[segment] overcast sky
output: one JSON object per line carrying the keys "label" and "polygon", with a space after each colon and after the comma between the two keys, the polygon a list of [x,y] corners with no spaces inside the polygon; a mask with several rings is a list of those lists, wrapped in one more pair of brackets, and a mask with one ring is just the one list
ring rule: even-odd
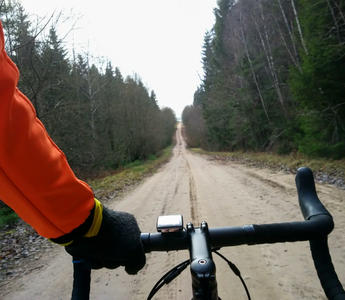
{"label": "overcast sky", "polygon": [[[81,0],[61,0],[57,1],[37,0],[22,0],[22,4],[28,13],[49,17],[56,9],[57,13],[62,10],[69,16],[72,9],[74,20],[79,19],[75,29],[68,35],[66,47],[71,50],[73,44],[79,54],[88,50],[95,56],[110,60],[113,66],[119,68],[123,76],[132,75],[136,72],[148,88],[155,91],[160,107],[167,106],[172,108],[175,112],[177,117],[181,115],[183,108],[193,103],[193,95],[200,82],[199,76],[202,76],[201,53],[205,31],[211,29],[214,23],[213,9],[216,5],[217,0],[133,0],[129,1],[121,0],[99,0],[95,1]],[[71,27],[71,21],[59,25],[59,36],[62,37]]]}

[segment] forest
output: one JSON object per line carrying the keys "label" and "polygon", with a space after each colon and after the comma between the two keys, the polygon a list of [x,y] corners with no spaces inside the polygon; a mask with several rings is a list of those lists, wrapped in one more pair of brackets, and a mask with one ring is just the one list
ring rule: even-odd
{"label": "forest", "polygon": [[175,112],[168,107],[160,108],[154,92],[146,87],[138,75],[123,77],[119,69],[109,61],[98,61],[89,53],[68,53],[64,46],[64,38],[58,36],[57,29],[62,19],[61,14],[57,13],[33,25],[32,20],[18,1],[2,0],[0,4],[0,17],[4,26],[7,53],[17,66],[20,72],[20,79],[18,87],[31,101],[39,118],[54,141],[64,152],[73,170],[83,178],[94,175],[103,170],[114,169],[133,161],[142,160],[159,155],[160,151],[172,143],[176,122]]}
{"label": "forest", "polygon": [[189,146],[221,151],[241,151],[272,152],[280,154],[300,153],[307,156],[337,159],[345,158],[345,0],[218,0],[214,13],[215,19],[214,25],[205,35],[202,49],[203,77],[200,85],[195,92],[193,105],[185,107],[182,115]]}

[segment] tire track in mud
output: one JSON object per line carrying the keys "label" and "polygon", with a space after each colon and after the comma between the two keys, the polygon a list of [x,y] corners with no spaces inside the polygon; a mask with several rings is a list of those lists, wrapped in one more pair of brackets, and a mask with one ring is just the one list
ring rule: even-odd
{"label": "tire track in mud", "polygon": [[[163,296],[162,300],[165,299],[178,299],[177,292],[178,287],[177,284],[176,280],[172,280],[174,281],[169,282],[169,284],[165,287],[167,291],[168,294]],[[176,258],[176,254],[172,252],[168,252],[167,262],[170,262],[165,265],[169,268],[164,272],[169,271],[170,271],[171,268],[177,264]]]}
{"label": "tire track in mud", "polygon": [[177,157],[179,157],[181,154],[181,149],[183,145],[182,140],[180,133],[180,132],[178,129],[176,132],[176,144],[175,149],[177,149],[177,151],[173,154]]}
{"label": "tire track in mud", "polygon": [[163,205],[163,207],[162,207],[160,215],[165,215],[165,213],[167,206],[168,199],[165,199]]}
{"label": "tire track in mud", "polygon": [[197,194],[195,185],[195,181],[189,164],[187,160],[186,160],[189,176],[189,191],[190,205],[191,219],[193,223],[199,225],[199,217],[197,201]]}

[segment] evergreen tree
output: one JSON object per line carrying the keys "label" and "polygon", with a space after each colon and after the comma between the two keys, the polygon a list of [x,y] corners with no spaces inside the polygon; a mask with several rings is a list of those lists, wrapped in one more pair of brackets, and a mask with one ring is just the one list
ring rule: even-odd
{"label": "evergreen tree", "polygon": [[70,67],[69,62],[67,59],[67,52],[62,45],[62,41],[58,37],[55,28],[51,26],[47,39],[41,47],[39,71],[41,75],[41,90],[38,95],[38,102],[39,104],[37,109],[41,120],[45,125],[50,134],[58,141],[63,133],[60,129],[62,125],[66,122],[65,114],[69,109],[70,104],[68,100],[70,87],[69,83],[70,77]]}
{"label": "evergreen tree", "polygon": [[82,55],[73,53],[73,59],[69,61],[67,52],[56,31],[57,21],[53,22],[47,37],[42,39],[42,35],[35,36],[34,33],[41,32],[39,28],[33,28],[29,18],[23,7],[19,3],[5,0],[0,2],[0,13],[5,29],[8,53],[16,64],[21,73],[19,88],[34,104],[37,115],[43,123],[52,138],[66,155],[71,166],[78,176],[91,176],[104,169],[113,169],[132,161],[146,159],[152,154],[156,155],[165,147],[171,143],[175,128],[176,119],[173,111],[169,108],[159,109],[154,91],[149,92],[138,75],[124,79],[119,69],[113,67],[109,61],[103,71],[102,62],[97,61],[88,53]]}
{"label": "evergreen tree", "polygon": [[332,7],[328,1],[320,1],[316,3],[309,0],[299,0],[300,24],[304,35],[307,54],[301,46],[302,68],[302,73],[295,69],[292,71],[291,88],[294,96],[300,105],[301,111],[299,118],[299,123],[303,132],[295,137],[300,151],[313,156],[327,156],[337,158],[345,155],[345,107],[344,102],[345,84],[345,52],[344,43],[345,39],[344,20],[340,17],[344,10],[344,4]]}

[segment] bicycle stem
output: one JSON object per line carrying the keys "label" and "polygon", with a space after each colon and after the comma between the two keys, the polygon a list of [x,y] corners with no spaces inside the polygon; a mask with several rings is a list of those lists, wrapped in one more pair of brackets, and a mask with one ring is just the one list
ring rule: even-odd
{"label": "bicycle stem", "polygon": [[207,222],[202,222],[200,227],[194,228],[192,223],[187,223],[187,233],[190,238],[188,247],[190,255],[190,268],[192,280],[193,300],[219,300],[218,296],[216,276],[216,267],[212,257],[212,254],[210,244],[210,237]]}

